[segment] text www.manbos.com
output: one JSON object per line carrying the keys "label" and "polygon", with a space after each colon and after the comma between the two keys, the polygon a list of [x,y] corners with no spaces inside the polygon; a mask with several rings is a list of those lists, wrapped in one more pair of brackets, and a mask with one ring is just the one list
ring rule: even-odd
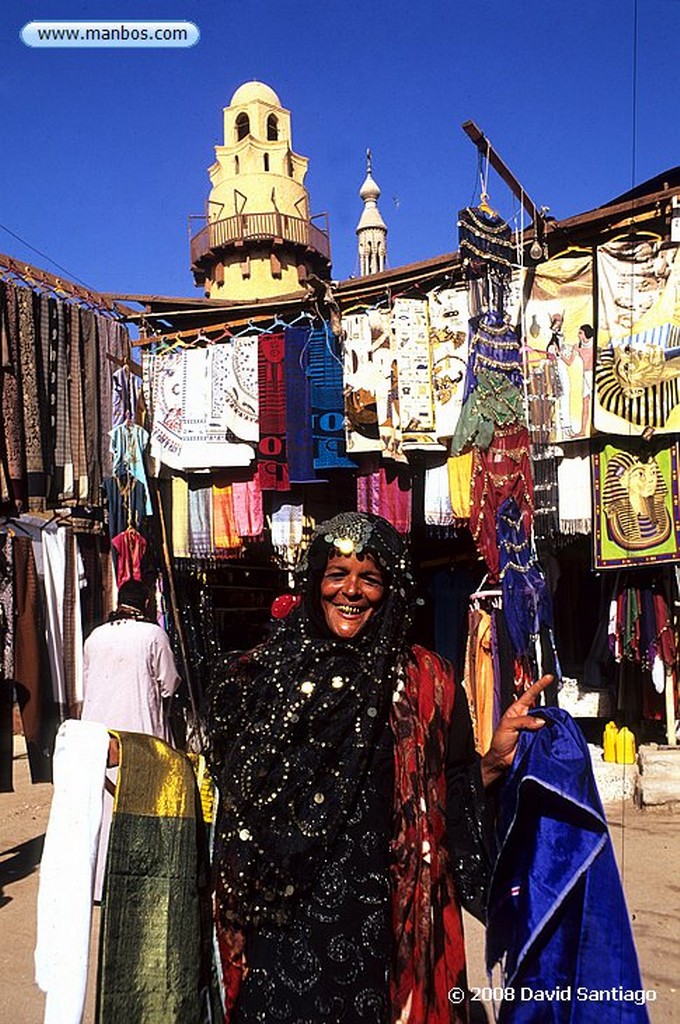
{"label": "text www.manbos.com", "polygon": [[73,46],[94,47],[156,46],[183,47],[192,46],[198,41],[200,34],[196,24],[187,21],[175,22],[164,21],[160,22],[58,22],[32,21],[23,27],[19,36],[26,45],[34,47],[64,47]]}

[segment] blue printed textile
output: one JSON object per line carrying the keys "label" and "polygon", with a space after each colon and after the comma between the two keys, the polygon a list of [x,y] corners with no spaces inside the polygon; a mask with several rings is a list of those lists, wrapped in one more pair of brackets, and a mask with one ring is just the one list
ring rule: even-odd
{"label": "blue printed textile", "polygon": [[516,755],[500,797],[499,814],[500,851],[491,881],[488,909],[486,958],[488,971],[501,963],[503,987],[512,990],[499,1007],[498,1024],[642,1024],[649,1021],[627,909],[605,816],[594,778],[587,744],[573,719],[562,709],[544,708],[534,712],[547,720],[541,731],[521,733]]}

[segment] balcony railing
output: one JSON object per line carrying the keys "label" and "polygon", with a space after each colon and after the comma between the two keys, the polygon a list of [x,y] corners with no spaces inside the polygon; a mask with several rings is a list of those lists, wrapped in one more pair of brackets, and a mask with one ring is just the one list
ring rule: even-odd
{"label": "balcony railing", "polygon": [[208,223],[190,240],[192,266],[197,266],[202,258],[210,251],[231,246],[238,242],[278,239],[300,245],[314,250],[330,261],[330,243],[328,231],[320,228],[310,221],[274,212],[265,213],[243,213]]}

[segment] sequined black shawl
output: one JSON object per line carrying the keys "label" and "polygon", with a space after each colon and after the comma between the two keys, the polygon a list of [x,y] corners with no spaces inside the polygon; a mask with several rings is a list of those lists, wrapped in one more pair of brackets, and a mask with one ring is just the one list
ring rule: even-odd
{"label": "sequined black shawl", "polygon": [[[394,529],[380,517],[347,512],[320,526],[297,584],[303,602],[275,627],[266,643],[237,659],[227,659],[217,674],[210,692],[207,726],[210,747],[208,757],[221,795],[221,813],[215,844],[216,891],[224,925],[241,926],[251,921],[284,922],[294,901],[312,885],[350,811],[361,786],[377,738],[384,727],[407,652],[406,637],[415,603],[415,586],[405,545]],[[353,534],[357,553],[368,552],[382,564],[386,585],[384,601],[355,640],[339,640],[326,629],[319,602],[319,584],[336,539]]]}

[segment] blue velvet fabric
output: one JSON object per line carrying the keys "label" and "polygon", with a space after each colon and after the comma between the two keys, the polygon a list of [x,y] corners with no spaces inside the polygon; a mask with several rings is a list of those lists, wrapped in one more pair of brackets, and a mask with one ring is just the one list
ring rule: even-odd
{"label": "blue velvet fabric", "polygon": [[487,926],[487,970],[501,963],[504,987],[514,990],[500,1005],[498,1024],[591,1024],[640,1024],[649,1020],[645,1004],[623,994],[643,990],[624,896],[602,805],[595,783],[587,745],[580,730],[565,710],[544,708],[532,713],[542,715],[547,723],[539,732],[522,732],[515,759],[500,796],[498,818],[500,850],[490,886]]}

